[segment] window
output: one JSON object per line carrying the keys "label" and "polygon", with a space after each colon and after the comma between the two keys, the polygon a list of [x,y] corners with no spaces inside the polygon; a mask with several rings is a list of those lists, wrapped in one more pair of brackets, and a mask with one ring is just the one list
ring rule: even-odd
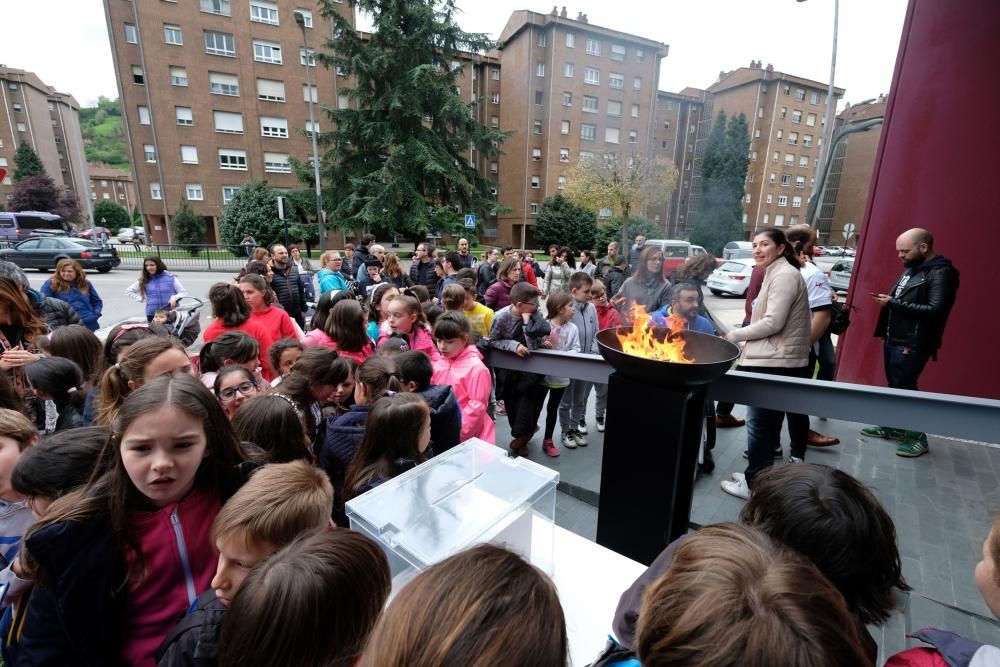
{"label": "window", "polygon": [[803,176],[796,176],[795,185],[796,188],[803,188],[805,184],[805,177]]}
{"label": "window", "polygon": [[588,84],[595,85],[599,85],[600,81],[600,72],[597,68],[585,67],[585,73],[584,82]]}
{"label": "window", "polygon": [[563,106],[570,107],[572,106],[572,92],[563,92],[562,102]]}
{"label": "window", "polygon": [[606,128],[605,141],[608,143],[612,143],[616,144],[619,143],[619,138],[620,130],[617,128]]}
{"label": "window", "polygon": [[[300,50],[300,64],[315,67],[316,63],[315,58],[315,50],[311,48],[307,49],[303,47]],[[339,75],[343,75],[342,67],[337,73]]]}
{"label": "window", "polygon": [[8,89],[13,92],[16,92],[18,89],[18,84],[14,82],[8,82]]}
{"label": "window", "polygon": [[624,85],[624,75],[613,72],[609,74],[609,86],[613,89],[623,89]]}
{"label": "window", "polygon": [[596,139],[596,126],[594,125],[583,124],[581,127],[581,139],[592,141]]}
{"label": "window", "polygon": [[624,61],[626,57],[627,51],[625,46],[621,45],[612,44],[610,56],[611,60],[616,61]]}
{"label": "window", "polygon": [[615,101],[609,100],[607,110],[608,115],[613,116],[621,116],[622,110],[622,103],[619,101]]}
{"label": "window", "polygon": [[494,67],[490,69],[491,79],[494,80],[500,80],[500,69],[495,67]]}
{"label": "window", "polygon": [[269,101],[281,102],[285,102],[285,89],[284,82],[280,81],[263,79],[257,79],[256,83],[258,99]]}
{"label": "window", "polygon": [[156,182],[152,182],[150,185],[150,195],[153,200],[162,200],[162,192],[160,183]]}
{"label": "window", "polygon": [[314,85],[311,86],[305,85],[302,86],[303,94],[303,101],[317,103],[318,101],[318,96],[317,87]]}
{"label": "window", "polygon": [[810,127],[814,127],[816,123],[816,113],[808,113],[807,116],[806,125]]}
{"label": "window", "polygon": [[[147,163],[155,163],[157,160],[155,147],[151,144],[146,144],[143,146],[144,158]],[[20,126],[18,129],[20,130]]]}
{"label": "window", "polygon": [[138,120],[140,124],[145,125],[151,125],[151,120],[148,106],[138,106]]}
{"label": "window", "polygon": [[819,103],[819,94],[814,91],[810,93],[810,104],[815,105]]}
{"label": "window", "polygon": [[350,99],[346,93],[339,93],[337,99],[338,109],[346,109],[350,108]]}
{"label": "window", "polygon": [[781,185],[784,186],[789,186],[790,184],[790,175],[786,174],[783,174],[781,178]]}
{"label": "window", "polygon": [[795,215],[791,215],[789,220],[789,224],[792,226],[796,225],[799,221],[799,216]]}
{"label": "window", "polygon": [[778,198],[778,204],[776,204],[780,207],[786,207],[788,202],[788,197],[785,195],[780,195]]}
{"label": "window", "polygon": [[491,173],[497,173],[498,171],[498,163],[496,162],[491,162],[490,165],[490,169]]}
{"label": "window", "polygon": [[[106,180],[101,180],[101,187],[104,188],[108,187],[108,181]],[[6,162],[2,163],[0,166],[6,166]]]}
{"label": "window", "polygon": [[785,154],[784,164],[787,166],[794,166],[794,155],[792,154]]}
{"label": "window", "polygon": [[803,136],[802,143],[803,147],[810,147],[812,146],[813,136],[808,134]]}
{"label": "window", "polygon": [[569,162],[569,148],[560,148],[559,153],[559,162]]}
{"label": "window", "polygon": [[788,143],[791,145],[797,145],[798,141],[798,132],[790,132],[788,136]]}
{"label": "window", "polygon": [[630,145],[631,144],[636,144],[637,142],[637,131],[633,130],[630,130],[628,136]]}
{"label": "window", "polygon": [[601,56],[601,44],[599,40],[595,39],[586,39],[586,53],[590,55]]}
{"label": "window", "polygon": [[582,110],[586,112],[590,112],[594,113],[598,112],[599,108],[599,98],[592,96],[584,96],[582,99]]}
{"label": "window", "polygon": [[276,173],[291,173],[291,167],[288,154],[264,152],[264,171]]}
{"label": "window", "polygon": [[775,226],[779,227],[783,226],[784,222],[784,216],[783,214],[779,214],[775,216]]}
{"label": "window", "polygon": [[182,67],[170,67],[169,74],[170,72],[170,85],[186,87],[188,84],[186,69]]}
{"label": "window", "polygon": [[181,29],[179,26],[167,24],[164,24],[164,39],[167,44],[178,45],[183,45],[183,41]]}
{"label": "window", "polygon": [[197,147],[192,145],[181,145],[181,160],[183,164],[198,164],[199,160],[198,159]]}
{"label": "window", "polygon": [[781,140],[783,137],[783,131],[782,129],[778,129],[775,136],[776,140]]}
{"label": "window", "polygon": [[599,211],[599,219],[609,219],[612,217],[613,213],[612,209],[608,208],[601,208]]}
{"label": "window", "polygon": [[261,131],[261,135],[265,137],[288,138],[288,124],[287,119],[274,117],[267,117],[265,116],[260,118]]}
{"label": "window", "polygon": [[568,62],[564,64],[564,78],[574,78],[574,64]]}
{"label": "window", "polygon": [[203,201],[203,190],[201,184],[186,184],[186,195],[188,200],[193,201]]}
{"label": "window", "polygon": [[278,5],[260,0],[251,0],[250,4],[251,16],[251,21],[256,22],[274,25],[279,25]]}
{"label": "window", "polygon": [[795,93],[795,99],[798,101],[804,101],[805,97],[805,89],[801,88],[796,88]]}
{"label": "window", "polygon": [[[757,151],[751,151],[750,158],[751,162],[757,161],[758,157],[758,155]],[[750,174],[751,181],[752,183],[753,178],[753,174]]]}
{"label": "window", "polygon": [[769,224],[769,214],[765,214],[763,220],[763,225],[766,226]]}
{"label": "window", "polygon": [[802,200],[802,196],[793,196],[792,199],[792,208],[797,208],[801,207]]}
{"label": "window", "polygon": [[223,204],[227,204],[232,201],[240,187],[233,185],[231,186],[222,186],[222,192]]}
{"label": "window", "polygon": [[218,153],[219,159],[219,168],[226,170],[247,170],[247,159],[245,150],[227,149],[219,149]]}
{"label": "window", "polygon": [[531,188],[536,189],[540,188],[540,177],[536,175],[532,176],[531,177]]}
{"label": "window", "polygon": [[225,33],[212,31],[205,31],[204,35],[205,39],[205,49],[208,54],[230,57],[235,57],[236,53],[235,48],[235,41],[233,35]]}
{"label": "window", "polygon": [[307,9],[302,9],[296,6],[295,10],[295,14],[302,14],[302,23],[303,27],[308,28],[312,28],[312,12]]}
{"label": "window", "polygon": [[103,199],[105,200],[109,200],[110,198],[110,194],[106,192],[104,193],[103,194]]}
{"label": "window", "polygon": [[230,0],[200,0],[200,11],[225,16],[231,16],[231,4]]}
{"label": "window", "polygon": [[773,201],[773,195],[771,194],[767,194],[766,197],[766,202],[767,204],[771,204]]}
{"label": "window", "polygon": [[55,110],[55,104],[52,102],[48,102],[47,107],[50,112],[56,111]]}
{"label": "window", "polygon": [[533,123],[533,130],[534,134],[542,134],[543,124],[541,120],[534,120]]}
{"label": "window", "polygon": [[219,133],[232,134],[244,134],[244,129],[242,115],[239,113],[213,111],[215,131]]}
{"label": "window", "polygon": [[537,46],[542,47],[546,47],[547,43],[547,36],[545,32],[541,32],[538,36]]}
{"label": "window", "polygon": [[281,48],[280,44],[258,40],[253,40],[254,61],[273,64],[282,64]]}
{"label": "window", "polygon": [[141,66],[132,65],[131,67],[133,84],[144,85],[144,74]]}
{"label": "window", "polygon": [[500,95],[498,92],[494,92],[491,96],[491,103],[495,104],[499,104],[500,102]]}
{"label": "window", "polygon": [[791,122],[797,124],[801,123],[802,113],[800,110],[793,110],[791,118]]}
{"label": "window", "polygon": [[799,161],[799,167],[808,167],[809,157],[805,155],[801,155]]}
{"label": "window", "polygon": [[746,193],[744,199],[744,203],[748,203],[747,204],[751,203],[751,193]]}
{"label": "window", "polygon": [[536,76],[541,77],[545,77],[545,67],[544,63],[536,63]]}
{"label": "window", "polygon": [[661,149],[665,151],[669,150],[668,149],[668,140],[662,140],[661,143]]}
{"label": "window", "polygon": [[772,161],[776,163],[778,162],[779,158],[779,154],[777,151],[773,153],[773,156]]}
{"label": "window", "polygon": [[314,132],[318,134],[322,132],[318,121],[315,122],[307,121],[305,123],[304,130],[307,136],[311,137]]}
{"label": "window", "polygon": [[210,93],[215,94],[229,96],[239,96],[239,85],[237,76],[223,73],[209,72]]}
{"label": "window", "polygon": [[490,126],[493,128],[499,128],[499,117],[497,116],[491,116],[490,121]]}
{"label": "window", "polygon": [[561,134],[566,135],[570,133],[571,126],[571,122],[567,120],[563,120],[561,123]]}
{"label": "window", "polygon": [[138,32],[136,27],[134,24],[126,23],[124,24],[125,32],[125,38],[128,43],[137,44],[138,42]]}
{"label": "window", "polygon": [[557,180],[557,190],[562,190],[566,187],[567,180],[566,176],[560,175]]}
{"label": "window", "polygon": [[641,77],[634,77],[633,84],[633,88],[636,90],[640,90],[642,86],[642,81]]}
{"label": "window", "polygon": [[632,104],[631,107],[631,116],[634,118],[638,118],[640,115],[640,105],[638,104]]}
{"label": "window", "polygon": [[567,48],[575,48],[575,33],[566,33],[566,37],[565,42]]}
{"label": "window", "polygon": [[635,54],[636,62],[639,63],[643,63],[644,61],[644,51],[640,49],[636,49]]}
{"label": "window", "polygon": [[530,214],[533,215],[537,215],[539,210],[539,206],[538,202],[531,202],[530,205]]}
{"label": "window", "polygon": [[539,148],[533,148],[532,151],[532,159],[535,161],[540,161],[541,159],[541,149]]}
{"label": "window", "polygon": [[785,119],[787,114],[787,107],[781,107],[780,110],[780,117],[781,119]]}

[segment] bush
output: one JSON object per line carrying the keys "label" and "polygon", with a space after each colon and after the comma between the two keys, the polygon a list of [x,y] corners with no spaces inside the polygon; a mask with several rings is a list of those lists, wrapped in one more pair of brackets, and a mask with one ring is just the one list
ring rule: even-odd
{"label": "bush", "polygon": [[224,207],[219,223],[222,242],[237,254],[245,254],[245,250],[240,250],[240,244],[244,237],[249,234],[257,241],[258,246],[268,247],[283,240],[283,225],[278,216],[276,198],[278,193],[269,187],[265,181],[254,181],[241,187],[230,202]]}
{"label": "bush", "polygon": [[178,245],[189,246],[187,249],[191,255],[198,255],[201,249],[197,246],[205,243],[206,224],[205,219],[194,212],[186,198],[182,198],[172,219],[175,240]]}
{"label": "bush", "polygon": [[584,249],[593,250],[597,232],[596,217],[592,211],[572,203],[561,195],[557,194],[544,200],[538,214],[534,228],[535,243],[542,249],[552,245],[569,247],[575,254]]}
{"label": "bush", "polygon": [[117,234],[122,228],[129,227],[131,224],[129,213],[122,207],[110,201],[102,200],[93,205],[93,212],[95,225],[101,225],[107,227],[112,235]]}

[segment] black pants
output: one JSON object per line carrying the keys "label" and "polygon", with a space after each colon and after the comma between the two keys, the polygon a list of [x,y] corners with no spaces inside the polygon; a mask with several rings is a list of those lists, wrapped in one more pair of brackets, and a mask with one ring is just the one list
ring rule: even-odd
{"label": "black pants", "polygon": [[511,433],[514,438],[532,436],[540,413],[547,389],[541,382],[542,377],[536,374],[519,372],[504,373],[502,397],[505,403]]}
{"label": "black pants", "polygon": [[544,440],[551,440],[554,433],[554,429],[558,419],[558,413],[562,397],[567,387],[545,387],[548,395],[548,403],[546,409],[546,416],[544,436]]}

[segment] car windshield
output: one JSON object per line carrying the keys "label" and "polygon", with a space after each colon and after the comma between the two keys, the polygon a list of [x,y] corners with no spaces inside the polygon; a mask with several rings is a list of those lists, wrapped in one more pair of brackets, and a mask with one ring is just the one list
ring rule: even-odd
{"label": "car windshield", "polygon": [[725,262],[718,270],[722,272],[735,273],[741,273],[748,269],[748,265],[736,262]]}

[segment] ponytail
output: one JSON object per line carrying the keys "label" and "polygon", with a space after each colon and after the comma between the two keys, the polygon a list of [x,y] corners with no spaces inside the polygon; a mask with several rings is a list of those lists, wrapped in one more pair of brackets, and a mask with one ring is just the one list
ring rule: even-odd
{"label": "ponytail", "polygon": [[186,350],[178,340],[172,337],[154,336],[139,341],[128,348],[119,362],[111,366],[105,371],[100,380],[96,402],[96,410],[95,425],[112,426],[117,418],[119,410],[126,396],[132,391],[129,382],[137,388],[143,384],[146,368],[156,357],[170,349],[177,349],[186,354]]}
{"label": "ponytail", "polygon": [[376,356],[366,360],[359,366],[355,376],[357,382],[363,385],[368,396],[369,403],[374,403],[379,399],[387,396],[391,392],[403,392],[403,382],[399,369],[391,359],[381,356]]}
{"label": "ponytail", "polygon": [[71,360],[60,357],[44,357],[25,367],[25,374],[33,387],[51,396],[60,412],[67,406],[82,408],[85,398],[83,388],[84,380],[83,373],[78,365]]}

